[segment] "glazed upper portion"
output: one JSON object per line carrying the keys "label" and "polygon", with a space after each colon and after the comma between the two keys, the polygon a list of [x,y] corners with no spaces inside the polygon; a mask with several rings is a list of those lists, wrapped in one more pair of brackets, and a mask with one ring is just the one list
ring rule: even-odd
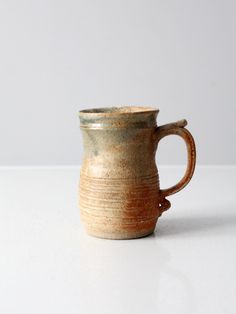
{"label": "glazed upper portion", "polygon": [[156,127],[156,117],[159,111],[158,109],[150,107],[132,106],[123,106],[119,107],[110,107],[87,109],[79,111],[80,125],[81,128],[99,129],[116,128],[149,128]]}

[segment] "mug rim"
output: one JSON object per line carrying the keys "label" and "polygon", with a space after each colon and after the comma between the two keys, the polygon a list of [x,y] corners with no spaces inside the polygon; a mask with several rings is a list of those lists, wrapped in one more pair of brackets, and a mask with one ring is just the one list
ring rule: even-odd
{"label": "mug rim", "polygon": [[113,106],[109,107],[101,107],[85,109],[79,111],[79,116],[83,117],[84,116],[100,117],[102,116],[106,117],[107,116],[115,116],[137,114],[154,113],[158,113],[160,109],[156,108],[147,106]]}

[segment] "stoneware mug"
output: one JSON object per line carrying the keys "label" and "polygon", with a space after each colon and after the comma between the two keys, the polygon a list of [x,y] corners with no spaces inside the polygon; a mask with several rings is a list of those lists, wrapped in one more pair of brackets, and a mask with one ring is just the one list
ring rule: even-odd
{"label": "stoneware mug", "polygon": [[[156,119],[159,109],[148,107],[125,106],[123,107],[112,107],[83,110],[79,112],[80,122],[80,127],[82,131],[84,144],[84,151],[83,162],[80,175],[80,213],[88,234],[98,237],[113,239],[126,239],[142,237],[151,234],[154,230],[158,219],[164,211],[170,207],[170,202],[165,198],[184,188],[190,180],[194,171],[196,159],[196,152],[194,140],[189,131],[185,128],[187,121],[183,120],[157,127]],[[187,168],[184,177],[175,185],[167,189],[160,189],[158,172],[155,160],[155,155],[159,141],[164,137],[172,134],[181,136],[186,144],[188,156]]]}

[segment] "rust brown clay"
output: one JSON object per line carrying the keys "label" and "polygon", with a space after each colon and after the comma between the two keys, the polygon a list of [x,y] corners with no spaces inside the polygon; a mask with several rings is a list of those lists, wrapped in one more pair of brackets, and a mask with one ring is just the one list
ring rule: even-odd
{"label": "rust brown clay", "polygon": [[[80,206],[81,216],[89,234],[97,237],[113,239],[126,239],[142,237],[152,233],[155,228],[158,217],[171,206],[166,197],[179,191],[187,185],[193,175],[196,159],[196,151],[193,137],[185,127],[188,121],[184,120],[158,127],[156,123],[156,118],[159,110],[148,107],[132,107],[117,107],[82,110],[79,114],[84,143],[84,155],[80,178]],[[160,189],[158,172],[155,161],[155,155],[159,141],[164,137],[172,134],[181,136],[187,145],[188,159],[187,168],[184,176],[180,182],[170,188],[162,190]]]}

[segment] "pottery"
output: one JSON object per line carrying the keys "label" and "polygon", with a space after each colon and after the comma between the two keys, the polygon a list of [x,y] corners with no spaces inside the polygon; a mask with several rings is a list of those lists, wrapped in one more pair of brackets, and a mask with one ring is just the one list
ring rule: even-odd
{"label": "pottery", "polygon": [[[83,163],[80,174],[80,213],[88,234],[98,237],[112,239],[128,239],[142,237],[153,233],[158,219],[164,211],[170,207],[170,203],[166,197],[178,192],[186,186],[192,177],[194,171],[196,159],[196,152],[194,140],[189,131],[185,128],[187,121],[183,120],[157,127],[156,118],[159,110],[151,107],[142,107],[128,106],[126,107],[114,107],[83,110],[79,112],[80,126],[83,135],[84,149]],[[183,178],[175,185],[167,189],[160,189],[158,171],[155,160],[156,150],[161,139],[172,134],[182,137],[186,144],[188,157],[187,168]]]}

